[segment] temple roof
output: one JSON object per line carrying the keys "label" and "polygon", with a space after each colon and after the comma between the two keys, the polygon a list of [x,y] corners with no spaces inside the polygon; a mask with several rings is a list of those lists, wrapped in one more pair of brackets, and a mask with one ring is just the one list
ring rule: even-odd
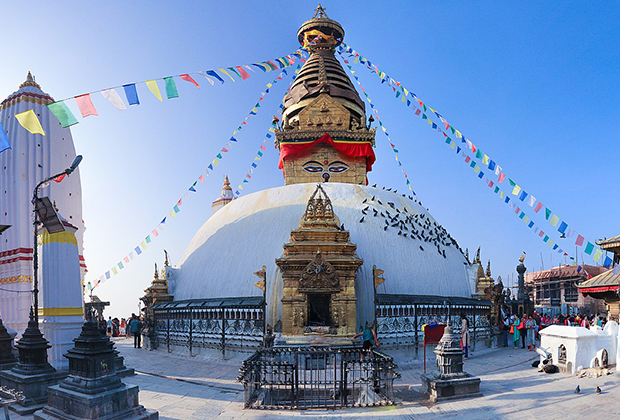
{"label": "temple roof", "polygon": [[[587,280],[578,284],[578,288],[581,289],[606,288],[620,285],[620,274],[614,274],[612,270],[608,270]],[[607,291],[602,289],[597,291]],[[583,290],[581,291],[585,292],[588,290]],[[590,290],[593,292],[596,290]]]}
{"label": "temple roof", "polygon": [[13,93],[0,103],[0,110],[5,109],[22,101],[27,102],[45,105],[54,102],[53,98],[48,94],[42,91],[40,85],[35,80],[34,76],[29,71],[25,80],[19,87],[19,90]]}
{"label": "temple roof", "polygon": [[603,249],[611,249],[620,247],[620,235],[617,235],[612,237],[597,241],[597,244]]}

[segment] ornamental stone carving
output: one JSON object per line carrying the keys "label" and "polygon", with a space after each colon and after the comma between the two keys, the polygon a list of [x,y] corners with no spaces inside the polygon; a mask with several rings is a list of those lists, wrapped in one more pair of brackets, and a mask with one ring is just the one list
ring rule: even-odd
{"label": "ornamental stone carving", "polygon": [[302,273],[299,284],[299,291],[320,291],[332,290],[337,291],[339,288],[339,279],[333,266],[329,262],[325,261],[320,251],[318,251],[314,260],[305,267]]}

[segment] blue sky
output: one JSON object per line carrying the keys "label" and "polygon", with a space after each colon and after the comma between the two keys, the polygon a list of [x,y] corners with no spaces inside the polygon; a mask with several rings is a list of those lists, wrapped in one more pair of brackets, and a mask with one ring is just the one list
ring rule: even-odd
{"label": "blue sky", "polygon": [[[345,41],[419,96],[502,166],[506,173],[590,241],[620,233],[615,217],[620,201],[614,187],[619,171],[615,156],[620,152],[617,137],[620,57],[617,52],[620,30],[617,22],[620,6],[613,2],[404,1],[400,2],[335,1],[323,3],[330,17],[340,22],[346,30]],[[297,50],[296,32],[301,23],[312,17],[315,1],[233,2],[143,2],[67,3],[3,1],[2,28],[3,59],[0,96],[5,97],[17,89],[30,69],[46,92],[59,99],[113,86],[188,72],[245,64],[279,57]],[[246,81],[212,86],[198,79],[202,89],[178,81],[180,98],[159,103],[142,85],[138,87],[142,105],[120,112],[96,95],[94,101],[100,115],[83,120],[71,129],[78,153],[84,155],[81,170],[84,200],[85,254],[91,281],[124,257],[152,230],[209,164],[258,99],[273,74],[256,73]],[[481,245],[483,261],[491,260],[494,274],[506,278],[513,270],[522,251],[527,251],[526,265],[532,270],[559,264],[560,260],[444,143],[441,134],[432,131],[370,73],[357,65],[357,72],[399,151],[400,157],[420,199],[463,247],[473,250]],[[236,186],[247,171],[289,83],[279,83],[238,137],[239,143],[184,206],[183,210],[146,252],[96,291],[101,298],[111,301],[110,315],[123,316],[138,309],[137,299],[151,282],[154,262],[163,263],[163,247],[175,263],[196,231],[207,218],[225,173]],[[369,182],[406,190],[404,180],[382,133],[377,133],[377,161]],[[251,192],[284,184],[271,144],[246,190]],[[561,246],[575,254],[570,240],[560,240]],[[537,216],[533,219],[548,231],[554,230]]]}

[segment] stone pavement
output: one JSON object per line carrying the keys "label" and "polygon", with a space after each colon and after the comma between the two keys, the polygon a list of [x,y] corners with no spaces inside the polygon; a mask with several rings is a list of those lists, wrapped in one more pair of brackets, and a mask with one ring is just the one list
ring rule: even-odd
{"label": "stone pavement", "polygon": [[[134,349],[130,340],[115,339],[117,348],[125,358],[126,366],[135,368],[138,375],[124,379],[125,383],[140,386],[140,401],[145,407],[159,411],[161,420],[250,419],[284,419],[288,418],[337,419],[373,418],[378,420],[443,418],[474,419],[574,419],[587,417],[598,419],[620,418],[620,405],[616,404],[620,397],[620,376],[615,374],[594,379],[558,374],[544,374],[531,367],[531,362],[537,358],[536,353],[506,348],[476,352],[465,364],[465,370],[480,377],[483,397],[435,404],[428,403],[418,392],[420,385],[421,361],[404,364],[397,361],[402,378],[394,382],[399,405],[392,407],[377,407],[335,410],[278,411],[264,410],[243,410],[243,387],[236,382],[241,359],[226,361],[175,356],[164,351],[153,351]],[[574,395],[573,391],[577,384],[582,388],[582,395]],[[596,385],[603,389],[601,396],[595,393]],[[21,418],[12,413],[11,419]]]}

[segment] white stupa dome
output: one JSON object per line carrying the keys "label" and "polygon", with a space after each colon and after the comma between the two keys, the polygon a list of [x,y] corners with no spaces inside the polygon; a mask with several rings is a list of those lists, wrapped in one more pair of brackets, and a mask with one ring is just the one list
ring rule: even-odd
{"label": "white stupa dome", "polygon": [[[321,184],[333,204],[334,212],[351,236],[351,242],[357,245],[357,256],[363,259],[363,264],[357,272],[356,287],[358,318],[372,319],[373,301],[373,265],[385,271],[385,282],[378,287],[377,293],[387,294],[471,297],[471,288],[467,261],[452,239],[422,206],[394,192],[360,185],[332,183]],[[227,297],[261,296],[262,292],[252,284],[258,280],[253,274],[265,264],[267,275],[267,321],[273,325],[281,316],[282,278],[275,261],[283,255],[283,244],[288,243],[291,230],[298,227],[308,200],[317,186],[309,183],[284,186],[261,191],[236,199],[212,216],[198,231],[185,251],[176,269],[170,269],[168,276],[170,291],[175,300]],[[408,224],[408,231],[390,225],[385,231],[387,213],[392,217],[398,214],[389,204],[400,210],[401,220],[409,215],[421,225]],[[422,239],[410,236],[412,227],[422,234]],[[362,211],[366,206],[370,206],[365,217]],[[373,209],[377,209],[379,215],[373,216]]]}

